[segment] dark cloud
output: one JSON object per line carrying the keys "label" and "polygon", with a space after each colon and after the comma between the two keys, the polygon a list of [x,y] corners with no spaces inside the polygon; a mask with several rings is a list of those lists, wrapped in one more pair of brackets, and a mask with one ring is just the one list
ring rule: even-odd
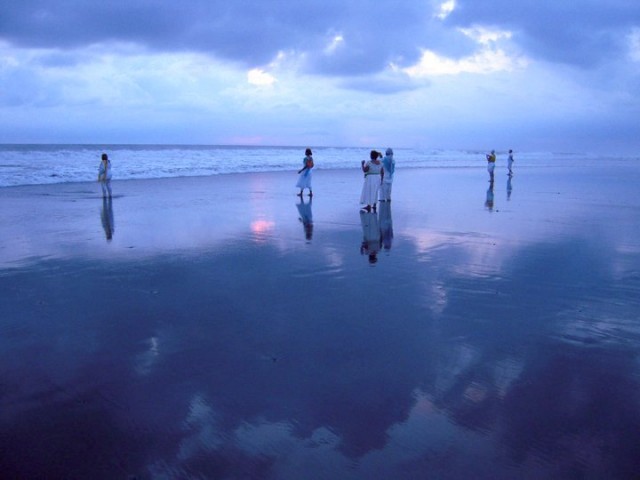
{"label": "dark cloud", "polygon": [[[249,67],[262,66],[272,61],[280,51],[304,53],[306,71],[319,74],[350,77],[381,72],[392,62],[401,66],[414,65],[425,48],[456,59],[468,55],[478,46],[459,31],[458,27],[485,26],[513,31],[515,43],[529,56],[571,65],[593,66],[607,59],[619,57],[626,48],[626,36],[632,27],[640,25],[640,3],[630,0],[567,2],[525,0],[518,2],[503,0],[457,0],[455,9],[445,21],[433,17],[438,3],[414,0],[401,2],[361,0],[346,2],[335,0],[301,0],[296,2],[241,0],[190,0],[182,2],[136,0],[104,2],[25,0],[4,5],[0,25],[0,38],[18,46],[69,49],[112,42],[134,43],[154,51],[197,51]],[[345,40],[333,51],[326,50],[337,34]]]}
{"label": "dark cloud", "polygon": [[625,37],[633,26],[640,26],[640,3],[629,0],[617,0],[606,2],[595,0],[588,0],[581,2],[568,2],[524,0],[519,2],[513,2],[506,0],[458,0],[457,7],[447,20],[447,25],[459,27],[469,27],[475,25],[491,25],[512,30],[515,34],[515,40],[530,56],[556,62],[582,66],[593,66],[613,56],[620,56],[625,48]]}
{"label": "dark cloud", "polygon": [[[263,65],[273,60],[279,51],[298,51],[306,54],[307,68],[313,72],[340,75],[353,75],[381,71],[392,61],[399,64],[412,64],[419,58],[422,48],[435,48],[461,54],[472,46],[460,33],[443,30],[440,21],[433,18],[433,7],[427,2],[385,2],[355,1],[345,3],[337,0],[288,2],[278,1],[261,2],[242,0],[232,2],[195,0],[186,2],[148,1],[83,2],[75,0],[56,2],[28,0],[5,6],[0,23],[0,37],[16,45],[30,47],[75,48],[97,43],[114,42],[131,42],[159,51],[200,51],[251,66]],[[335,35],[342,35],[345,44],[331,53],[325,51]]]}

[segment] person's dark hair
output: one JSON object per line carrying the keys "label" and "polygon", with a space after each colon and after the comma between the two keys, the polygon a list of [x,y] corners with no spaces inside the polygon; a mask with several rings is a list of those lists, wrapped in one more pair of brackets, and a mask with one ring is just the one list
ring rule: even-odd
{"label": "person's dark hair", "polygon": [[375,150],[371,150],[370,154],[370,158],[373,160],[377,159],[380,153]]}
{"label": "person's dark hair", "polygon": [[305,151],[305,155],[312,155],[312,150],[309,148],[308,147]]}
{"label": "person's dark hair", "polygon": [[101,159],[104,160],[108,160],[108,157],[106,153],[104,153],[101,155]]}

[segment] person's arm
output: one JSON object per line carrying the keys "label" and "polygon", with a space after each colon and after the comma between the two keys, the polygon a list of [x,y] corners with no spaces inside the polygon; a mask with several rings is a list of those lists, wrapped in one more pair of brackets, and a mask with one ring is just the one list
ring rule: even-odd
{"label": "person's arm", "polygon": [[381,183],[383,182],[384,176],[384,168],[382,168],[380,172],[381,176]]}
{"label": "person's arm", "polygon": [[369,166],[365,164],[365,162],[366,161],[362,160],[361,165],[362,171],[366,173],[367,172],[369,171]]}

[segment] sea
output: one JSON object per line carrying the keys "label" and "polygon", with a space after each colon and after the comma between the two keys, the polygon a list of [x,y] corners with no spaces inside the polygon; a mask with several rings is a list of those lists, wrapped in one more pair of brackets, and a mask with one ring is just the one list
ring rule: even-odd
{"label": "sea", "polygon": [[[101,154],[106,152],[111,160],[114,180],[218,175],[236,173],[287,171],[298,169],[302,164],[305,147],[180,145],[50,145],[6,144],[0,146],[0,187],[62,183],[89,182],[96,179]],[[393,148],[397,168],[486,168],[485,156],[487,152],[482,150],[446,150],[410,148]],[[516,152],[514,156],[517,168],[567,166],[577,166],[606,162],[612,165],[626,164],[637,161],[638,157],[615,157],[584,153],[560,152]],[[359,169],[361,160],[368,158],[370,149],[361,147],[315,147],[314,152],[315,169]],[[507,151],[497,150],[497,166],[506,165]],[[384,152],[386,146],[376,148]]]}

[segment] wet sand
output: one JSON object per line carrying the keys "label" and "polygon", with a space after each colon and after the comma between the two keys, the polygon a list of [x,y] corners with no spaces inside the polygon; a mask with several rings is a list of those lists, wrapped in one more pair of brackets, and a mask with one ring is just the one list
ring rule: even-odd
{"label": "wet sand", "polygon": [[485,169],[398,169],[391,205],[381,205],[377,214],[360,214],[358,202],[362,179],[358,171],[315,171],[313,203],[295,197],[296,172],[115,182],[112,202],[102,200],[97,183],[0,188],[0,430],[0,469],[7,478],[143,478],[404,479],[427,478],[632,478],[640,469],[640,195],[640,166],[631,165],[614,169],[521,168],[510,181],[499,166],[492,190]]}

